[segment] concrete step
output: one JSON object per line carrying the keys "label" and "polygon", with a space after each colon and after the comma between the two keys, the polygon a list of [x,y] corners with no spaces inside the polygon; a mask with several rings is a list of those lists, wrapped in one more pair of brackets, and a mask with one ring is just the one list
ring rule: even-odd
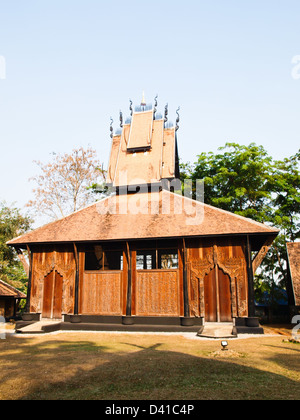
{"label": "concrete step", "polygon": [[233,333],[233,323],[206,323],[202,331],[197,334],[200,337],[213,338],[218,339],[233,338],[237,337],[237,335]]}
{"label": "concrete step", "polygon": [[189,332],[197,334],[199,330],[200,326],[187,326],[187,327],[172,325],[165,325],[139,324],[129,325],[106,323],[61,323],[60,328],[61,331],[108,331],[115,332],[113,331],[124,332],[171,332],[175,332],[180,333]]}
{"label": "concrete step", "polygon": [[24,327],[19,328],[15,331],[18,333],[25,334],[43,334],[47,332],[55,331],[60,329],[61,321],[53,320],[43,320],[31,324]]}

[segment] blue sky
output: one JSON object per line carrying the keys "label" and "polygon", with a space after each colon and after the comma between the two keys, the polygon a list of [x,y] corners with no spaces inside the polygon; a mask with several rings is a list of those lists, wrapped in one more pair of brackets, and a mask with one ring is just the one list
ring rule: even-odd
{"label": "blue sky", "polygon": [[197,154],[215,150],[229,141],[247,145],[252,142],[263,145],[274,158],[279,159],[293,155],[299,149],[300,123],[300,79],[292,77],[293,57],[300,56],[300,2],[288,0],[259,1],[213,0],[110,1],[92,0],[0,0],[0,56],[5,58],[6,67],[5,78],[0,79],[0,199],[21,207],[32,198],[33,184],[27,180],[39,172],[33,160],[50,161],[52,152],[60,153],[69,152],[75,147],[90,145],[97,150],[99,159],[107,166],[110,149],[109,125],[111,115],[115,121],[114,127],[118,129],[119,111],[129,116],[129,98],[138,104],[144,90],[148,103],[158,94],[159,110],[163,113],[164,106],[169,103],[169,118],[175,122],[177,106],[181,107],[181,120],[178,135],[181,160],[195,162]]}

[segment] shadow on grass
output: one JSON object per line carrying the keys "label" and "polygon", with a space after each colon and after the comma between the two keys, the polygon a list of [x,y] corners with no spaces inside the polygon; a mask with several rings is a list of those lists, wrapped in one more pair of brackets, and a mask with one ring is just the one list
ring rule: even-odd
{"label": "shadow on grass", "polygon": [[[241,364],[238,360],[221,360],[195,356],[175,351],[166,351],[162,349],[162,343],[156,343],[148,347],[130,343],[118,343],[119,349],[114,351],[113,346],[100,346],[96,343],[87,341],[69,342],[57,340],[38,343],[23,338],[19,342],[15,339],[8,340],[4,346],[0,345],[0,361],[1,365],[0,380],[4,388],[14,374],[24,386],[23,392],[15,399],[13,394],[5,395],[3,399],[56,400],[158,400],[259,399],[298,399],[300,394],[300,384],[282,375],[267,372]],[[285,355],[285,363],[289,365],[295,363],[294,355]]]}

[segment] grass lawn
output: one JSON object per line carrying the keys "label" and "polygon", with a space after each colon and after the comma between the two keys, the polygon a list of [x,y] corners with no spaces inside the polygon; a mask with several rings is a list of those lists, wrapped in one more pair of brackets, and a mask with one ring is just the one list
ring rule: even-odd
{"label": "grass lawn", "polygon": [[285,343],[282,336],[239,339],[229,341],[229,352],[221,352],[220,340],[214,341],[188,338],[182,335],[91,333],[62,333],[31,337],[21,336],[9,336],[4,340],[0,340],[0,400],[82,399],[91,400],[180,400],[235,399],[278,399],[289,400],[300,399],[300,344]]}

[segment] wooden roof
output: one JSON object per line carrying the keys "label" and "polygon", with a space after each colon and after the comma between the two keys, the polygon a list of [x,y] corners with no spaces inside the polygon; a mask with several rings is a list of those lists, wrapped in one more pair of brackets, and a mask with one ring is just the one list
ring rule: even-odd
{"label": "wooden roof", "polygon": [[131,127],[127,146],[127,150],[134,150],[146,148],[150,148],[152,139],[153,127],[153,110],[149,110],[151,111],[134,113],[132,119]]}
{"label": "wooden roof", "polygon": [[26,297],[26,295],[18,290],[12,286],[0,280],[0,297],[11,297],[17,299],[25,299]]}
{"label": "wooden roof", "polygon": [[292,282],[294,293],[295,301],[296,306],[300,306],[300,243],[298,242],[296,243],[287,243],[288,259],[290,271]]}
{"label": "wooden roof", "polygon": [[21,246],[37,243],[56,243],[98,241],[135,240],[144,239],[229,235],[256,234],[268,236],[278,234],[278,230],[246,218],[221,210],[173,193],[164,190],[151,193],[147,192],[128,195],[118,195],[109,197],[68,216],[8,242],[8,245]]}
{"label": "wooden roof", "polygon": [[130,124],[125,124],[122,129],[122,134],[113,136],[107,179],[106,182],[114,187],[131,186],[135,185],[160,183],[162,179],[174,179],[176,175],[178,162],[177,151],[176,128],[164,128],[164,119],[154,120],[153,110],[142,112],[134,113]]}

